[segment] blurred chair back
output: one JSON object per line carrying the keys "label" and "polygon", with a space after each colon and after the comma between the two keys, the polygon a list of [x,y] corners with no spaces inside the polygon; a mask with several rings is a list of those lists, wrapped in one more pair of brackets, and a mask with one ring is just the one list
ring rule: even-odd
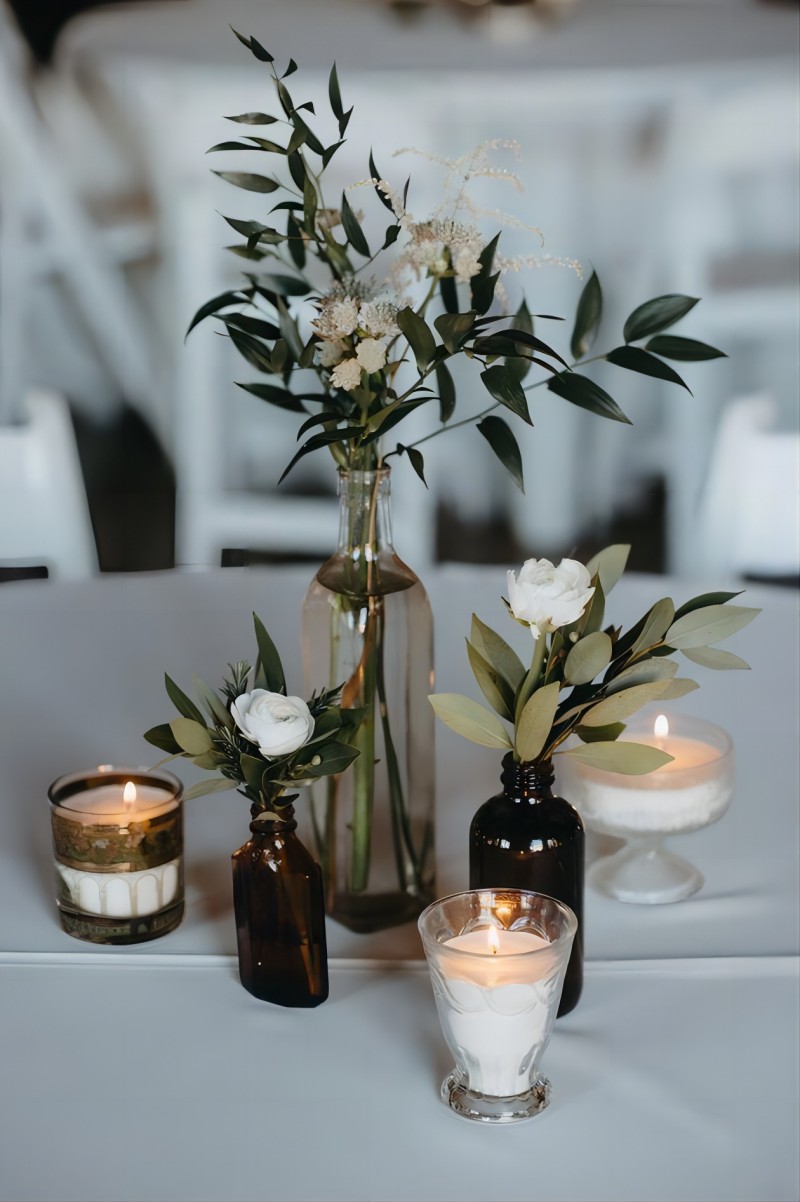
{"label": "blurred chair back", "polygon": [[800,433],[775,430],[777,413],[774,400],[764,394],[735,400],[727,408],[720,423],[697,523],[698,554],[709,575],[781,577],[800,577]]}
{"label": "blurred chair back", "polygon": [[28,394],[24,406],[27,420],[18,426],[0,426],[0,566],[46,566],[50,575],[63,579],[83,578],[98,572],[97,555],[73,429],[66,400],[55,394],[35,390]]}

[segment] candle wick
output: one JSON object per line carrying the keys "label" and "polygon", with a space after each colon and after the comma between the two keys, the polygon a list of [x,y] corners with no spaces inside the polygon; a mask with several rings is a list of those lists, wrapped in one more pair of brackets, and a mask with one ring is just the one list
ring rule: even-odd
{"label": "candle wick", "polygon": [[492,950],[492,955],[496,955],[498,950],[496,946],[492,945],[491,951]]}

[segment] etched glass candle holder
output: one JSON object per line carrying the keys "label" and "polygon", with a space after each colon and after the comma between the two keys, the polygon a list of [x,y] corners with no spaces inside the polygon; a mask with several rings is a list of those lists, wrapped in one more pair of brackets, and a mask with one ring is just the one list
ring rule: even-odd
{"label": "etched glass candle holder", "polygon": [[571,909],[552,898],[529,891],[502,889],[481,889],[456,894],[433,903],[420,916],[419,925],[443,1033],[457,1064],[443,1080],[441,1096],[454,1112],[464,1118],[491,1123],[509,1123],[532,1117],[548,1106],[551,1083],[538,1070],[555,1020],[577,921]]}
{"label": "etched glass candle holder", "polygon": [[70,935],[94,943],[127,944],[151,940],[176,928],[183,916],[183,879],[182,784],[171,773],[107,766],[59,777],[49,789],[58,905],[63,929]]}

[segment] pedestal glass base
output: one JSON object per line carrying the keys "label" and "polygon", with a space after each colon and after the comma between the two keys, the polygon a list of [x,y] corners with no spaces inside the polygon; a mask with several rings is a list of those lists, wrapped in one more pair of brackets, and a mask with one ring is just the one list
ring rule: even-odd
{"label": "pedestal glass base", "polygon": [[529,1090],[522,1094],[509,1097],[494,1097],[469,1090],[467,1077],[456,1067],[446,1075],[441,1088],[441,1098],[458,1116],[470,1120],[498,1124],[514,1123],[534,1117],[548,1106],[550,1098],[550,1082],[546,1077],[538,1076]]}
{"label": "pedestal glass base", "polygon": [[59,902],[59,911],[63,930],[73,937],[96,944],[123,945],[149,941],[168,933],[180,925],[184,912],[184,902],[182,898],[178,903],[153,914],[133,917],[108,917],[70,910]]}
{"label": "pedestal glass base", "polygon": [[661,904],[677,902],[693,895],[703,887],[704,879],[702,873],[687,861],[663,848],[660,844],[650,841],[646,843],[633,843],[611,856],[597,861],[589,871],[588,880],[591,886],[600,892],[622,902],[645,904]]}

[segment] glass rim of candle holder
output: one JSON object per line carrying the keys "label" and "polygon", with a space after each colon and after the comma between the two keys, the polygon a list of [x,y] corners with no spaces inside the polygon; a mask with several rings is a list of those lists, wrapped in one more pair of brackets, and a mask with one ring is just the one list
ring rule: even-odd
{"label": "glass rim of candle holder", "polygon": [[[456,1063],[442,1081],[440,1097],[456,1116],[472,1121],[505,1125],[534,1117],[549,1105],[550,1081],[538,1071],[539,1060],[547,1046],[556,1016],[571,948],[577,929],[577,917],[568,905],[537,891],[495,887],[462,891],[439,899],[425,908],[418,921],[442,1031]],[[519,931],[545,939],[545,946],[494,956],[485,951],[448,947],[450,939],[493,928],[511,934]]]}
{"label": "glass rim of candle holder", "polygon": [[[175,775],[162,769],[105,764],[64,774],[54,780],[46,793],[50,804],[56,886],[56,901],[63,930],[75,938],[94,943],[122,945],[152,940],[177,928],[183,917],[183,784]],[[164,793],[163,799],[148,797],[143,807],[121,815],[119,802],[109,800],[106,808],[82,804],[95,790],[109,786],[123,788],[129,782],[135,786]]]}

